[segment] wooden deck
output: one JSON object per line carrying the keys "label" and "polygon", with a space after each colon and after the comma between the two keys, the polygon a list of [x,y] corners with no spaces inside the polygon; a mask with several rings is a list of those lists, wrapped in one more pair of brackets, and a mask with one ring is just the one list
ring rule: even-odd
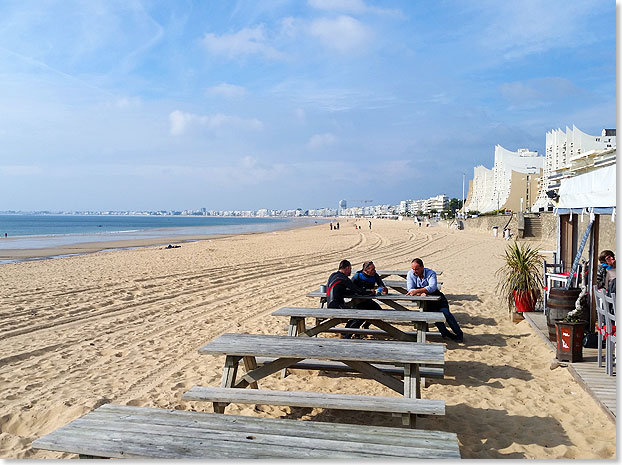
{"label": "wooden deck", "polygon": [[[599,404],[608,415],[615,421],[617,413],[617,401],[616,376],[608,376],[605,372],[605,366],[598,368],[597,361],[597,349],[591,349],[583,348],[583,362],[568,363],[568,369],[571,374],[578,382]],[[549,340],[548,335],[548,329],[545,315],[541,312],[528,312],[524,314],[525,318],[536,331],[555,353],[557,348],[554,343]]]}

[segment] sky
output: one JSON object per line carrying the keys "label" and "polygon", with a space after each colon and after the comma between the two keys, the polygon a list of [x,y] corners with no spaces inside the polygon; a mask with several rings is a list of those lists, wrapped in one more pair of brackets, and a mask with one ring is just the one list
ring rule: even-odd
{"label": "sky", "polygon": [[545,132],[574,125],[591,136],[616,126],[616,4],[609,0],[458,0],[454,1],[368,0],[161,0],[0,0],[0,210],[82,210],[279,209],[335,207],[341,198],[351,206],[394,204],[406,199],[422,199],[441,194],[461,199],[463,179],[472,179],[475,165],[492,168],[495,144],[513,151],[523,147],[545,154]]}

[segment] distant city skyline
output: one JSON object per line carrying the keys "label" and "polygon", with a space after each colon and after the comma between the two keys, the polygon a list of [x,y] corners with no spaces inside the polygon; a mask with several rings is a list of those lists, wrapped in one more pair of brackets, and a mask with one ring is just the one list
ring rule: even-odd
{"label": "distant city skyline", "polygon": [[616,3],[604,0],[445,1],[433,2],[351,0],[203,1],[133,1],[27,0],[3,3],[0,18],[0,210],[176,210],[181,204],[195,210],[210,204],[216,210],[296,209],[315,204],[335,208],[339,199],[373,199],[373,204],[397,204],[404,199],[424,199],[441,193],[462,199],[463,174],[469,182],[475,165],[489,166],[497,144],[513,152],[523,147],[544,156],[546,132],[575,125],[591,135],[616,126]]}

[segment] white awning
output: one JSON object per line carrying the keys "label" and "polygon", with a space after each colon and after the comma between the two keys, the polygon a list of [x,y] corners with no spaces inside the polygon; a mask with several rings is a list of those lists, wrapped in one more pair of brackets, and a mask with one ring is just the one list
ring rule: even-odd
{"label": "white awning", "polygon": [[616,207],[616,166],[615,164],[570,178],[565,178],[561,180],[561,185],[558,192],[559,198],[558,209],[565,209],[595,207]]}

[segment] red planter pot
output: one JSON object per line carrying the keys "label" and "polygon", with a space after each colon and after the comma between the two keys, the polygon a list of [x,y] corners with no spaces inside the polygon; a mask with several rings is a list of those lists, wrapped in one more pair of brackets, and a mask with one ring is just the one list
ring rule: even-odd
{"label": "red planter pot", "polygon": [[516,311],[521,313],[524,312],[529,312],[534,311],[537,299],[535,297],[533,293],[523,293],[519,296],[517,295],[517,291],[513,291],[516,309]]}

